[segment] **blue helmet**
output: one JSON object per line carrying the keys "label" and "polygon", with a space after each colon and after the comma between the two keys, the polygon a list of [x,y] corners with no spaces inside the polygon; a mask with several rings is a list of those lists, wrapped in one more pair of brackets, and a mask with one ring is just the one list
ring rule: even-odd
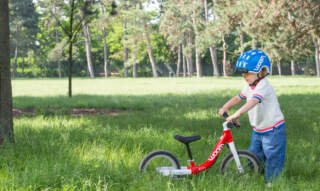
{"label": "blue helmet", "polygon": [[260,50],[255,49],[243,53],[238,59],[236,65],[236,71],[243,72],[255,73],[259,73],[263,68],[266,68],[268,73],[270,73],[270,62],[268,57],[264,52]]}

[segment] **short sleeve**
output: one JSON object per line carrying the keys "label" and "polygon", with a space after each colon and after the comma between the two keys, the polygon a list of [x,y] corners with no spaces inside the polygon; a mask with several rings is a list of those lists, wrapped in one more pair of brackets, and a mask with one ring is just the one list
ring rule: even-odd
{"label": "short sleeve", "polygon": [[248,86],[245,86],[240,92],[238,95],[239,98],[243,100],[245,100],[247,98],[248,90]]}
{"label": "short sleeve", "polygon": [[267,95],[268,90],[268,86],[267,84],[262,82],[263,83],[259,83],[255,88],[252,93],[252,95],[250,99],[257,99],[259,102],[260,104]]}

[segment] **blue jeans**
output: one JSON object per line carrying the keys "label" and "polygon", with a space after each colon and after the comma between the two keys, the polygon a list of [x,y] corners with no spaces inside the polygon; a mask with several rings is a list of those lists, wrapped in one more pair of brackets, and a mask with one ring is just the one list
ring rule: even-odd
{"label": "blue jeans", "polygon": [[273,131],[268,132],[261,134],[254,131],[252,133],[251,142],[250,146],[248,150],[257,156],[260,161],[265,163],[265,169],[264,167],[265,175],[265,182],[269,182],[276,178],[282,170],[284,165],[285,160],[286,144],[286,135],[285,124],[273,129]]}

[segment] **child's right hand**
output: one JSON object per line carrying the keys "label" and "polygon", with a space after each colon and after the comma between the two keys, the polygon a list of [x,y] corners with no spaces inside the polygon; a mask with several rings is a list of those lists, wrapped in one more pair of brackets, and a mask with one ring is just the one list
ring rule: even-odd
{"label": "child's right hand", "polygon": [[228,110],[222,107],[222,109],[221,107],[218,111],[218,113],[222,118],[223,116],[223,114],[228,112]]}

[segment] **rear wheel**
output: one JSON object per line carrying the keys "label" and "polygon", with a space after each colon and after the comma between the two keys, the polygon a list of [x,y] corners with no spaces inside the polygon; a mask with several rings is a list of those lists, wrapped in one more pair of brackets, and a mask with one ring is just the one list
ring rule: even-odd
{"label": "rear wheel", "polygon": [[251,153],[247,151],[237,151],[238,153],[241,165],[242,165],[243,171],[244,172],[240,173],[233,156],[232,153],[227,156],[223,161],[221,166],[220,169],[221,174],[226,175],[252,175],[259,173],[261,169],[260,161]]}
{"label": "rear wheel", "polygon": [[167,176],[170,174],[165,174],[166,170],[164,169],[169,169],[167,170],[174,169],[180,169],[180,164],[176,157],[174,155],[167,151],[153,151],[145,156],[143,160],[141,162],[139,168],[142,172],[149,173],[163,173],[161,174]]}

